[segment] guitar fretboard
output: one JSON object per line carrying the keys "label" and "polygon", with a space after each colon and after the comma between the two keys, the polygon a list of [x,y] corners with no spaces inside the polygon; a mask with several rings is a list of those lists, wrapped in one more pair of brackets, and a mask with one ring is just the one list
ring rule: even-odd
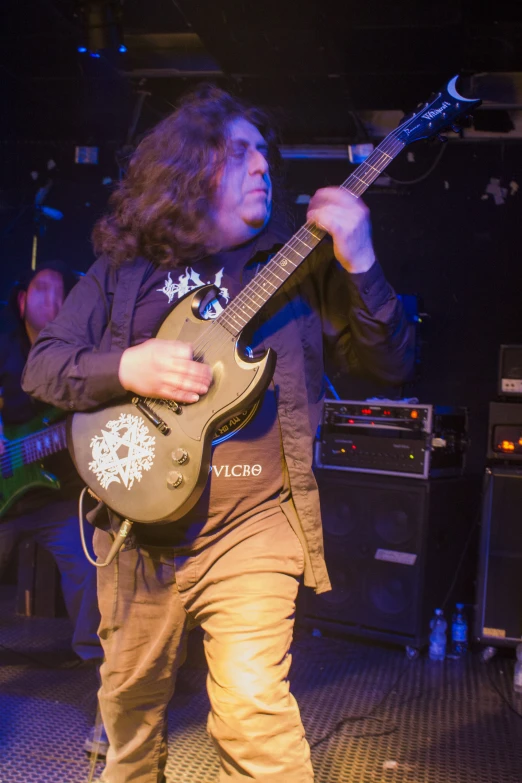
{"label": "guitar fretboard", "polygon": [[[216,319],[231,335],[237,336],[254,317],[270,298],[315,248],[325,236],[326,231],[309,221],[278,251],[268,263],[226,308]],[[360,197],[404,147],[405,143],[391,133],[348,178],[340,187],[356,197]]]}
{"label": "guitar fretboard", "polygon": [[57,452],[67,448],[66,431],[66,422],[60,422],[44,430],[27,436],[20,440],[18,444],[20,448],[23,461],[24,464],[29,464]]}

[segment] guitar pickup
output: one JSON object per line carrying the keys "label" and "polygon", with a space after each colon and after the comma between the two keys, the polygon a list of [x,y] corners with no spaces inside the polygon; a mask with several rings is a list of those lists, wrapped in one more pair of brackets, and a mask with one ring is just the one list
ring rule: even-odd
{"label": "guitar pickup", "polygon": [[154,426],[162,434],[166,436],[170,434],[171,430],[167,424],[148,404],[138,397],[133,397],[132,402],[137,408]]}

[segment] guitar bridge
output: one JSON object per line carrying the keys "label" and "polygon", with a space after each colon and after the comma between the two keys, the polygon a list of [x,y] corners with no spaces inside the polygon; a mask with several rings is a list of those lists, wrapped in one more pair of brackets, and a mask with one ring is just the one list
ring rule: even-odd
{"label": "guitar bridge", "polygon": [[181,405],[174,401],[175,400],[169,400],[163,399],[162,398],[161,403],[167,407],[173,412],[179,415],[181,414],[183,409],[182,409]]}
{"label": "guitar bridge", "polygon": [[132,402],[138,409],[154,426],[162,434],[166,436],[170,434],[171,430],[167,424],[145,401],[138,397],[133,397]]}

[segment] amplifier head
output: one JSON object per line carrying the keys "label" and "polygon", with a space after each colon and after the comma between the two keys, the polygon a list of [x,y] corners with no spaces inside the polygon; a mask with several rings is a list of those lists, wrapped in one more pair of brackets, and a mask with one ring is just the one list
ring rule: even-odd
{"label": "amplifier head", "polygon": [[518,402],[491,402],[489,409],[488,440],[487,459],[492,463],[522,463],[522,404]]}
{"label": "amplifier head", "polygon": [[325,400],[320,436],[316,444],[315,461],[318,467],[357,472],[364,472],[424,479],[429,476],[458,475],[462,472],[467,444],[467,416],[466,409],[388,400],[355,401],[351,400]]}
{"label": "amplifier head", "polygon": [[498,380],[498,391],[499,395],[509,397],[522,397],[522,345],[501,345],[500,350]]}

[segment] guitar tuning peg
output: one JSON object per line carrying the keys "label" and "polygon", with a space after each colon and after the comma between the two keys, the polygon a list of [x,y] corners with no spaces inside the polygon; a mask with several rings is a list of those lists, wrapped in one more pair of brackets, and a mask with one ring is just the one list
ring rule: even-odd
{"label": "guitar tuning peg", "polygon": [[437,134],[437,139],[442,143],[444,143],[448,141],[448,137],[441,134]]}

